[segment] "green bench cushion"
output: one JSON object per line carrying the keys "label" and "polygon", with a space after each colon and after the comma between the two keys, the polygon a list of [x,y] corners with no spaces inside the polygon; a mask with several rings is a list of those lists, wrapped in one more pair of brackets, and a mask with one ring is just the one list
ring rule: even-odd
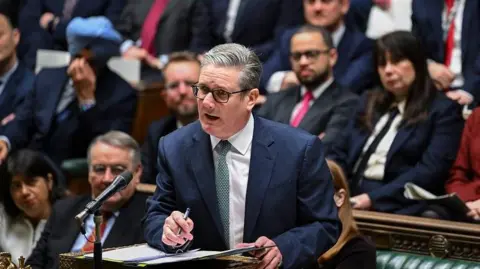
{"label": "green bench cushion", "polygon": [[377,250],[377,262],[376,269],[480,269],[480,263],[463,261],[457,260],[441,259],[427,256],[423,256],[412,254],[395,252],[391,251],[383,251]]}
{"label": "green bench cushion", "polygon": [[66,173],[67,177],[74,178],[87,178],[88,176],[88,163],[86,158],[81,158],[77,159],[70,159],[63,161],[61,166],[62,170]]}

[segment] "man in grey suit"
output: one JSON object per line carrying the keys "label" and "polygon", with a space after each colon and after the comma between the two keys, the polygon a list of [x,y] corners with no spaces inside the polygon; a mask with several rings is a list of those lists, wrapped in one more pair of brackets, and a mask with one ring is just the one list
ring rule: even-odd
{"label": "man in grey suit", "polygon": [[142,60],[147,64],[153,67],[158,67],[161,63],[158,59],[166,58],[166,55],[176,51],[190,50],[191,51],[201,53],[209,49],[208,44],[202,44],[203,40],[202,36],[209,35],[207,10],[202,0],[129,0],[122,13],[119,21],[115,26],[118,31],[123,35],[124,41],[119,52],[126,58]]}
{"label": "man in grey suit", "polygon": [[327,148],[334,140],[353,114],[353,110],[358,100],[358,96],[347,89],[340,88],[333,76],[333,68],[337,59],[337,53],[330,35],[326,29],[318,26],[307,25],[298,29],[291,39],[290,59],[293,70],[301,83],[301,85],[292,87],[286,90],[269,95],[266,101],[258,111],[258,115],[275,121],[288,124],[305,130],[320,137]]}

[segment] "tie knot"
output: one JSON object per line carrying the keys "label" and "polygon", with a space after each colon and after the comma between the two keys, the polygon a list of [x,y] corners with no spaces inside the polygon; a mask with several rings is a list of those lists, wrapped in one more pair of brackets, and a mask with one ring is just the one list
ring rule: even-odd
{"label": "tie knot", "polygon": [[221,140],[218,144],[215,149],[219,155],[226,156],[227,152],[229,151],[231,147],[231,143],[227,140]]}
{"label": "tie knot", "polygon": [[307,90],[304,95],[303,98],[305,100],[311,101],[313,99],[313,95],[312,91],[309,91]]}

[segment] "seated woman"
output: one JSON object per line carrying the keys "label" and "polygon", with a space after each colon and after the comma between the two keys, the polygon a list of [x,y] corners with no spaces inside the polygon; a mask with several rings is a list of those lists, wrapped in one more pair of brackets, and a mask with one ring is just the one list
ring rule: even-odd
{"label": "seated woman", "polygon": [[33,249],[43,230],[52,208],[53,203],[58,199],[64,196],[65,192],[59,186],[58,182],[64,182],[64,178],[60,171],[49,158],[38,152],[26,149],[15,152],[11,155],[3,166],[4,170],[1,176],[0,185],[1,198],[0,205],[0,249],[4,251],[9,252],[12,256],[12,260],[16,263],[20,256],[27,258]]}
{"label": "seated woman", "polygon": [[320,257],[318,261],[321,269],[349,269],[353,268],[360,269],[371,269],[376,267],[376,248],[371,242],[360,234],[352,214],[352,208],[349,199],[350,197],[346,180],[341,168],[332,161],[326,161],[329,167],[333,177],[333,183],[335,190],[334,198],[338,211],[339,218],[342,224],[343,228],[337,243]]}
{"label": "seated woman", "polygon": [[455,215],[455,212],[451,212],[447,218],[449,219],[480,222],[480,147],[480,108],[476,108],[467,120],[463,132],[459,151],[458,152],[456,160],[450,171],[450,177],[446,184],[446,189],[448,193],[456,193],[466,204],[469,207],[470,211],[467,216],[459,216]]}
{"label": "seated woman", "polygon": [[410,32],[396,31],[383,36],[376,41],[374,52],[375,64],[382,88],[367,92],[360,101],[357,110],[339,138],[334,143],[327,157],[341,166],[348,179],[355,209],[359,209],[409,215],[419,215],[425,208],[425,202],[405,199],[404,194],[404,187],[407,182],[411,182],[435,194],[444,194],[444,183],[456,155],[463,126],[463,120],[461,116],[461,107],[447,98],[443,93],[437,91],[428,75],[425,55],[420,44]]}

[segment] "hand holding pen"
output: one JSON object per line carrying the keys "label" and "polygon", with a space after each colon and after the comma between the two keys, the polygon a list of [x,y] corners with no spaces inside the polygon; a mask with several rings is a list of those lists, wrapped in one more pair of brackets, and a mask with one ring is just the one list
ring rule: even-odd
{"label": "hand holding pen", "polygon": [[183,245],[188,241],[193,240],[193,236],[191,232],[194,226],[193,221],[189,218],[190,210],[188,207],[185,213],[177,211],[172,212],[170,216],[166,218],[163,228],[162,241],[165,244],[171,247],[177,247]]}

